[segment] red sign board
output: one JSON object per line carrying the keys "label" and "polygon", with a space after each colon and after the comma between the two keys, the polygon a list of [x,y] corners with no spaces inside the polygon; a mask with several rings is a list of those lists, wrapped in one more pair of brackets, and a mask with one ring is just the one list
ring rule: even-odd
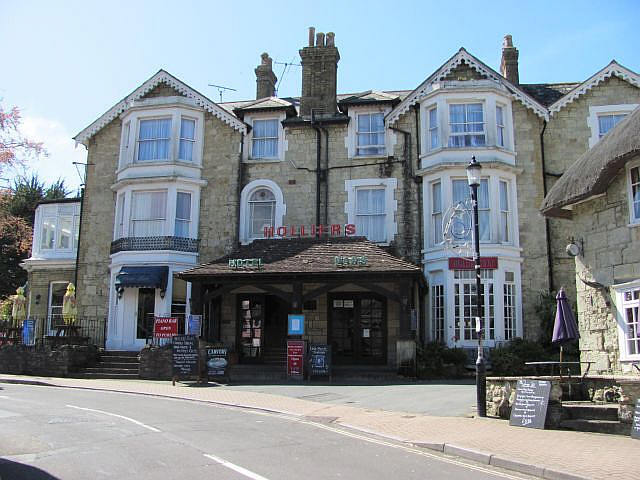
{"label": "red sign board", "polygon": [[264,238],[283,237],[312,237],[335,236],[351,236],[356,234],[356,227],[353,223],[344,225],[338,224],[324,225],[326,224],[317,225],[313,224],[311,225],[297,225],[281,226],[277,228],[273,227],[264,227]]}
{"label": "red sign board", "polygon": [[305,341],[295,340],[287,340],[287,372],[288,376],[303,376],[305,345]]}
{"label": "red sign board", "polygon": [[178,319],[171,317],[155,317],[154,322],[154,333],[153,331],[154,338],[170,338],[178,334]]}
{"label": "red sign board", "polygon": [[[465,258],[455,257],[448,258],[449,270],[474,270],[475,266],[474,261]],[[498,269],[498,257],[480,257],[480,265],[482,269]]]}

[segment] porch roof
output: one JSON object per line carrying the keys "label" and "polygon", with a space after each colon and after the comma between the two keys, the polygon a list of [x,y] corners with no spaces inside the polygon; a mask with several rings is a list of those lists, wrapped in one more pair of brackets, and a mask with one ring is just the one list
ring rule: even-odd
{"label": "porch roof", "polygon": [[[225,255],[209,263],[176,274],[177,277],[189,281],[213,280],[240,281],[289,277],[312,276],[340,276],[345,275],[361,277],[365,279],[372,276],[391,275],[422,277],[422,271],[419,266],[390,254],[381,247],[363,237],[330,237],[328,238],[291,238],[255,240],[250,244],[241,246],[229,255]],[[228,261],[236,259],[261,259],[262,266],[251,265],[247,268],[232,268]],[[336,257],[366,257],[366,265],[360,264],[337,265]]]}

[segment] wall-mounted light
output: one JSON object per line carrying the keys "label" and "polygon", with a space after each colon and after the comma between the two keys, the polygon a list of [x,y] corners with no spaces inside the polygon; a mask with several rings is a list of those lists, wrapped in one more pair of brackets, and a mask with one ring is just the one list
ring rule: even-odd
{"label": "wall-mounted light", "polygon": [[570,237],[569,240],[570,243],[566,246],[565,250],[568,255],[572,257],[576,257],[583,254],[584,248],[582,239],[575,239],[574,237]]}
{"label": "wall-mounted light", "polygon": [[118,299],[122,298],[124,291],[124,287],[122,286],[117,286],[116,289]]}
{"label": "wall-mounted light", "polygon": [[40,294],[36,294],[35,299],[35,304],[38,305],[40,304],[41,296]]}
{"label": "wall-mounted light", "polygon": [[164,289],[161,289],[160,292],[160,296],[163,300],[164,299],[166,292]]}

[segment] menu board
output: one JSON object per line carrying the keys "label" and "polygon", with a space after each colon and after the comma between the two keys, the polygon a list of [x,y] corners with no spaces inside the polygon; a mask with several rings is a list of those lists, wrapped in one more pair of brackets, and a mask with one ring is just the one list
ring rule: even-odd
{"label": "menu board", "polygon": [[331,375],[331,346],[323,344],[312,344],[309,346],[310,368],[310,375]]}
{"label": "menu board", "polygon": [[631,433],[631,437],[635,439],[640,439],[640,399],[637,399],[633,415]]}
{"label": "menu board", "polygon": [[298,340],[287,340],[287,372],[288,376],[302,378],[304,371],[304,364],[305,342]]}
{"label": "menu board", "polygon": [[174,376],[179,376],[198,375],[198,338],[194,335],[175,335],[173,339],[172,358],[173,356],[173,370]]}
{"label": "menu board", "polygon": [[544,429],[547,409],[551,387],[551,382],[535,380],[522,379],[517,381],[516,392],[516,397],[511,412],[510,421],[510,425],[532,428]]}
{"label": "menu board", "polygon": [[207,366],[207,376],[224,376],[228,363],[228,353],[226,348],[207,348],[206,352]]}

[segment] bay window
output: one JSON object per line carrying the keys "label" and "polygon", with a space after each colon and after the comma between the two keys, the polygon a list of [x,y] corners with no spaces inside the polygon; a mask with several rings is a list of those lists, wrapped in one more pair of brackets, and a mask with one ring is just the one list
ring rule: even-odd
{"label": "bay window", "polygon": [[441,243],[443,239],[442,232],[442,190],[440,182],[434,182],[432,185],[432,218],[433,240],[434,245]]}
{"label": "bay window", "polygon": [[496,107],[496,145],[501,147],[505,147],[505,135],[504,114],[503,107],[498,105]]}
{"label": "bay window", "polygon": [[171,134],[171,118],[162,118],[164,119],[141,120],[139,124],[138,141],[138,151],[137,162],[151,161],[168,160]]}
{"label": "bay window", "polygon": [[165,231],[167,200],[167,191],[144,191],[142,192],[133,192],[132,199],[132,203],[130,229],[130,236],[135,237],[140,237],[161,236],[165,235]]}
{"label": "bay window", "polygon": [[486,146],[486,137],[484,129],[483,103],[466,103],[464,104],[449,104],[449,147],[461,147]]}
{"label": "bay window", "polygon": [[431,306],[432,328],[432,336],[431,340],[442,343],[446,343],[445,332],[446,332],[445,325],[445,308],[444,285],[440,284],[431,286]]}
{"label": "bay window", "polygon": [[191,209],[191,193],[179,192],[178,191],[176,201],[175,230],[175,236],[179,237],[190,238]]}
{"label": "bay window", "polygon": [[429,141],[430,149],[437,149],[440,145],[439,141],[438,128],[437,107],[429,109]]}
{"label": "bay window", "polygon": [[516,293],[515,276],[514,272],[504,272],[505,278],[503,286],[503,306],[504,340],[510,340],[516,337]]}
{"label": "bay window", "polygon": [[[455,330],[457,335],[460,340],[477,340],[477,335],[475,322],[476,312],[476,275],[474,270],[454,270],[454,312]],[[495,339],[495,324],[494,320],[495,314],[494,291],[494,286],[493,282],[494,270],[482,269],[481,272],[482,285],[483,309],[482,316],[485,322],[485,338],[491,340]]]}
{"label": "bay window", "polygon": [[[478,191],[478,207],[479,221],[480,241],[489,241],[491,237],[491,230],[490,213],[489,196],[488,179],[482,179]],[[470,188],[467,180],[454,180],[452,182],[452,191],[453,205],[467,200],[471,195]]]}
{"label": "bay window", "polygon": [[385,139],[384,116],[382,112],[378,113],[357,114],[357,127],[356,136],[357,140],[356,149],[356,155],[360,156],[377,155],[384,155],[385,151]]}
{"label": "bay window", "polygon": [[70,252],[77,247],[78,239],[79,217],[79,200],[77,204],[68,203],[43,205],[38,207],[36,225],[34,231],[34,248],[36,248],[42,253],[51,254],[55,254],[59,252]]}
{"label": "bay window", "polygon": [[510,225],[510,207],[508,185],[507,181],[500,180],[499,183],[500,215],[499,232],[499,242],[506,243],[510,241],[509,227]]}
{"label": "bay window", "polygon": [[179,148],[179,154],[178,159],[185,161],[193,161],[193,156],[194,146],[196,142],[195,138],[196,121],[192,119],[188,119],[182,118],[181,121]]}

